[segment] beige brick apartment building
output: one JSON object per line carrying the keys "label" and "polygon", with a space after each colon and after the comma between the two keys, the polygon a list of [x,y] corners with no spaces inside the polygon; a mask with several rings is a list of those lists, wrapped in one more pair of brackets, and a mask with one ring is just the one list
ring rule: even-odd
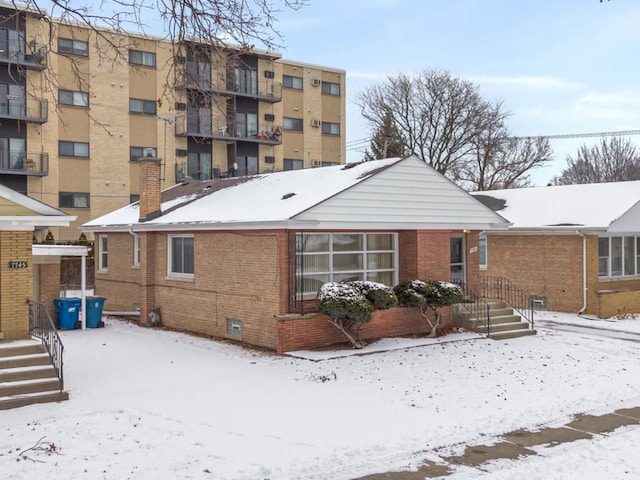
{"label": "beige brick apartment building", "polygon": [[283,59],[277,52],[233,50],[213,52],[205,46],[191,43],[174,46],[163,40],[132,34],[125,36],[106,31],[101,36],[88,29],[45,20],[41,14],[16,10],[8,3],[0,8],[0,183],[78,217],[69,229],[54,229],[55,240],[77,240],[80,224],[138,199],[138,160],[145,152],[163,158],[163,188],[189,177],[200,180],[345,163],[345,71]]}

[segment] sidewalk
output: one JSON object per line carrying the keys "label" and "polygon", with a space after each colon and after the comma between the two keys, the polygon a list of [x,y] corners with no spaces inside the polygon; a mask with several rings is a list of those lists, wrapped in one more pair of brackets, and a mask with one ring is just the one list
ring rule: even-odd
{"label": "sidewalk", "polygon": [[467,446],[463,454],[458,456],[442,457],[440,462],[427,462],[416,471],[390,472],[365,476],[356,480],[423,480],[427,478],[443,477],[452,474],[456,465],[464,465],[469,467],[478,468],[487,461],[503,459],[516,459],[523,456],[538,454],[531,447],[550,448],[557,445],[581,439],[589,439],[596,435],[605,434],[623,426],[640,424],[640,407],[616,410],[615,412],[603,415],[579,415],[571,422],[560,428],[543,428],[537,431],[521,430],[514,431],[501,436],[489,445],[481,445]]}

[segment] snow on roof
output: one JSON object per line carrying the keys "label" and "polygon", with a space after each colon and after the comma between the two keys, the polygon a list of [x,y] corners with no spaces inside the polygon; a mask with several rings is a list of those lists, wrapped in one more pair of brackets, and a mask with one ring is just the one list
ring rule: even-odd
{"label": "snow on roof", "polygon": [[640,201],[640,181],[540,187],[475,192],[471,194],[514,224],[508,229],[550,229],[554,230],[581,229],[606,229],[615,221]]}
{"label": "snow on roof", "polygon": [[[144,222],[144,225],[208,224],[226,224],[280,222],[290,220],[298,214],[343,191],[381,170],[401,161],[401,157],[381,160],[316,168],[198,182],[187,182],[173,186],[162,193],[162,215],[152,220]],[[139,204],[135,203],[83,224],[83,229],[88,230],[110,227],[135,225],[139,223]]]}
{"label": "snow on roof", "polygon": [[68,215],[64,212],[37,200],[20,193],[4,185],[0,185],[0,197],[5,199],[33,212],[33,214],[45,216],[54,216],[67,217]]}

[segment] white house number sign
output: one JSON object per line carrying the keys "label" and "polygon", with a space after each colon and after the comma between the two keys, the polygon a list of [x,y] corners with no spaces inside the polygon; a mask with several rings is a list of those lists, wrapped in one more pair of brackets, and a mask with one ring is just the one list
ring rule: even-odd
{"label": "white house number sign", "polygon": [[8,267],[11,269],[22,269],[27,268],[28,265],[26,261],[11,261],[8,263]]}

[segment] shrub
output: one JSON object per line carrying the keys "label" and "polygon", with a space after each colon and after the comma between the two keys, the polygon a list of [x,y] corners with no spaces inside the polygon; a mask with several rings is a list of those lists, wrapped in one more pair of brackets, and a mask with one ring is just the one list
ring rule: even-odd
{"label": "shrub", "polygon": [[397,298],[399,305],[406,307],[421,307],[426,304],[426,300],[423,291],[426,286],[426,283],[420,280],[411,280],[402,282],[394,287],[393,290]]}
{"label": "shrub", "polygon": [[328,282],[321,287],[317,295],[317,303],[319,310],[334,319],[343,319],[348,321],[367,322],[371,320],[371,314],[374,309],[373,306],[358,289],[347,283]]}
{"label": "shrub", "polygon": [[392,288],[380,283],[369,281],[355,281],[348,284],[352,286],[362,294],[372,305],[375,310],[385,310],[397,306],[398,300]]}

